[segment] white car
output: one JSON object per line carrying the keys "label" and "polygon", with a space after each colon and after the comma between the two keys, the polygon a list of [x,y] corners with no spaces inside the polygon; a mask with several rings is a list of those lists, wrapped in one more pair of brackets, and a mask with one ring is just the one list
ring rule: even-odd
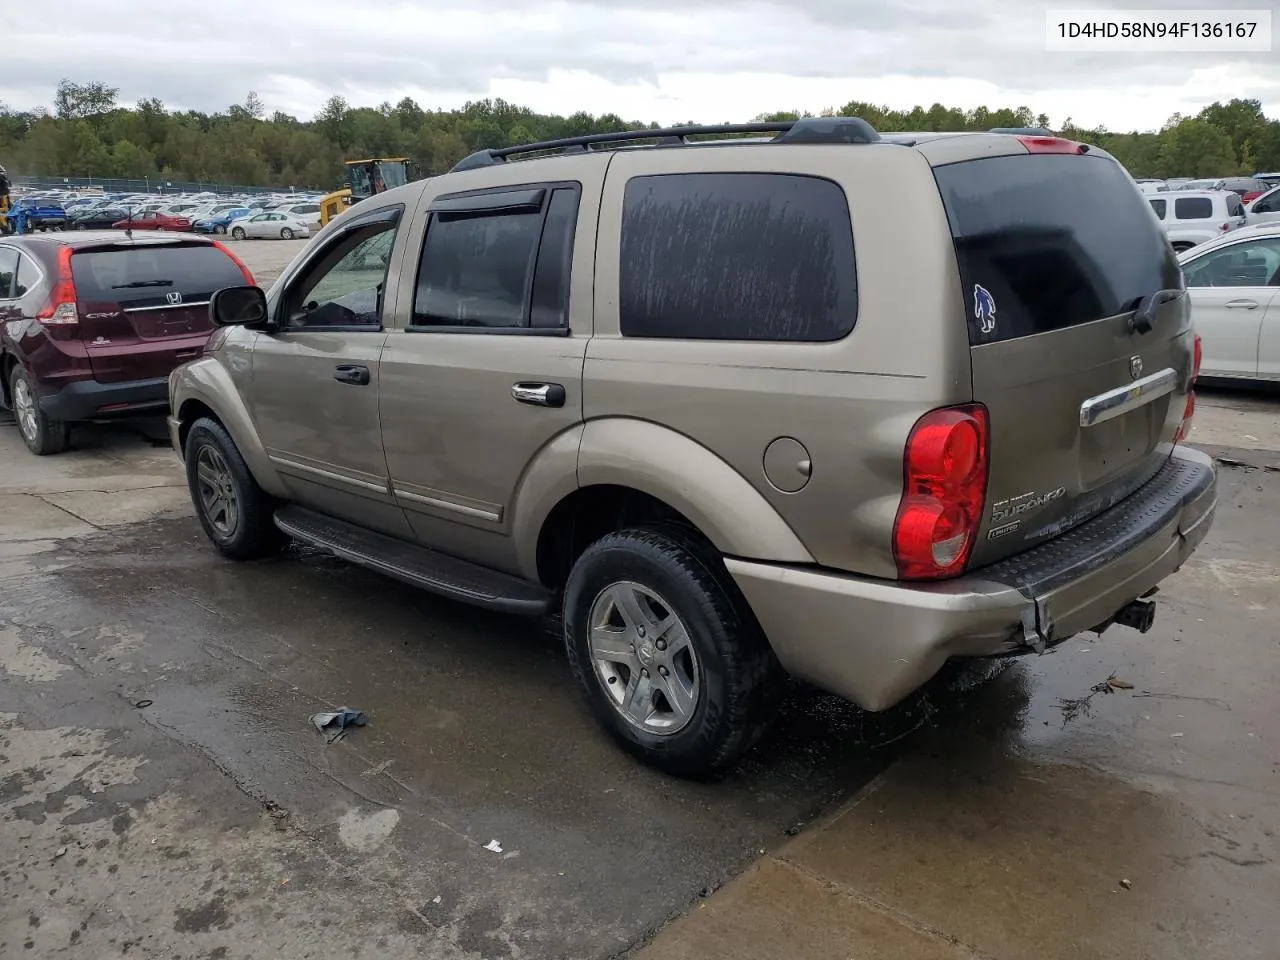
{"label": "white car", "polygon": [[1256,198],[1245,207],[1246,214],[1249,224],[1254,224],[1264,222],[1280,222],[1280,185]]}
{"label": "white car", "polygon": [[1148,196],[1147,200],[1166,233],[1174,251],[1181,252],[1245,226],[1247,221],[1239,195],[1228,191],[1172,191],[1160,196]]}
{"label": "white car", "polygon": [[1280,382],[1280,222],[1268,222],[1237,230],[1182,253],[1179,258],[1191,306],[1193,324],[1202,339],[1202,377],[1252,381]]}
{"label": "white car", "polygon": [[258,238],[276,238],[288,240],[298,237],[308,237],[310,231],[308,225],[300,219],[280,212],[269,211],[233,221],[229,229],[230,235],[235,239]]}
{"label": "white car", "polygon": [[313,227],[320,226],[320,206],[318,202],[297,202],[276,207],[274,212],[282,213],[300,220]]}

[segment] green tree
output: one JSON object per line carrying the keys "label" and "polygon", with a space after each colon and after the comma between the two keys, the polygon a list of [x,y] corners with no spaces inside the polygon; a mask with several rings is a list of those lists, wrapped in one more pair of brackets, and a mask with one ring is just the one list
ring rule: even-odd
{"label": "green tree", "polygon": [[66,120],[93,117],[115,110],[118,92],[117,88],[107,86],[102,82],[77,83],[64,78],[58,85],[55,95],[55,114],[60,119]]}
{"label": "green tree", "polygon": [[1230,175],[1238,172],[1239,164],[1233,150],[1230,135],[1206,120],[1190,119],[1182,120],[1163,131],[1158,160],[1160,176],[1187,176],[1195,178]]}

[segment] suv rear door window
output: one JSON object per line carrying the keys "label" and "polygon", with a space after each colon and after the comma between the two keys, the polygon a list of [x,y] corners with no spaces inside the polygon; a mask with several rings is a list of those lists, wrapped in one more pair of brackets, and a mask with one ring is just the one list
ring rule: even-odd
{"label": "suv rear door window", "polygon": [[830,181],[808,176],[756,173],[707,173],[632,177],[625,189],[621,230],[619,311],[623,336],[713,340],[826,342],[843,338],[853,329],[857,311],[857,284],[850,213],[842,188]]}
{"label": "suv rear door window", "polygon": [[71,257],[72,272],[78,299],[83,301],[115,303],[126,309],[171,304],[173,295],[180,296],[180,303],[207,302],[215,290],[245,284],[245,278],[239,267],[226,253],[211,244],[139,244],[135,246],[80,250]]}
{"label": "suv rear door window", "polygon": [[[439,198],[440,204],[454,203],[455,209],[446,207],[432,214],[419,265],[412,326],[422,328],[512,328],[567,329],[569,267],[580,194],[576,187],[543,188],[536,186],[492,192],[494,207],[486,208],[485,193],[475,196],[472,210],[451,198]],[[504,207],[502,197],[533,197],[541,190],[541,200]]]}
{"label": "suv rear door window", "polygon": [[949,219],[968,308],[970,341],[974,344],[1005,340],[1061,329],[1131,311],[1143,297],[1160,290],[1179,287],[1179,267],[1160,226],[1140,209],[1144,200],[1118,163],[1108,158],[1060,154],[1031,154],[984,158],[936,167],[934,172]]}
{"label": "suv rear door window", "polygon": [[1213,217],[1213,207],[1212,200],[1207,197],[1188,197],[1186,198],[1176,198],[1175,203],[1175,217],[1179,220],[1190,220],[1209,219]]}

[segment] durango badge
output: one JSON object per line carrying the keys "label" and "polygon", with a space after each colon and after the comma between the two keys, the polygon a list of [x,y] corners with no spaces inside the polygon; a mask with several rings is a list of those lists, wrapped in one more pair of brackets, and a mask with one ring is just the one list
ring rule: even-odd
{"label": "durango badge", "polygon": [[996,305],[993,297],[988,290],[979,284],[974,284],[974,314],[979,326],[980,331],[984,334],[989,334],[995,329]]}

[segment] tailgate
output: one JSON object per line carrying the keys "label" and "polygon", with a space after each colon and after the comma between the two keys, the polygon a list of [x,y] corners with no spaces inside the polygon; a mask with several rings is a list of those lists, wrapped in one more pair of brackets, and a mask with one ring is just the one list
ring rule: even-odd
{"label": "tailgate", "polygon": [[82,336],[97,382],[113,382],[164,377],[178,364],[198,355],[212,329],[207,306],[214,290],[244,284],[244,277],[236,263],[215,245],[175,242],[94,247],[77,251],[71,259]]}
{"label": "tailgate", "polygon": [[[990,473],[985,515],[970,562],[970,569],[1007,557],[1080,524],[1112,506],[1150,480],[1169,457],[1184,414],[1191,377],[1193,343],[1189,307],[1176,259],[1145,201],[1116,162],[1100,156],[1032,153],[979,159],[934,168],[952,228],[967,305],[974,400],[985,405],[990,413]],[[1132,330],[1136,307],[1161,290],[1169,299],[1155,308],[1150,331]]]}

